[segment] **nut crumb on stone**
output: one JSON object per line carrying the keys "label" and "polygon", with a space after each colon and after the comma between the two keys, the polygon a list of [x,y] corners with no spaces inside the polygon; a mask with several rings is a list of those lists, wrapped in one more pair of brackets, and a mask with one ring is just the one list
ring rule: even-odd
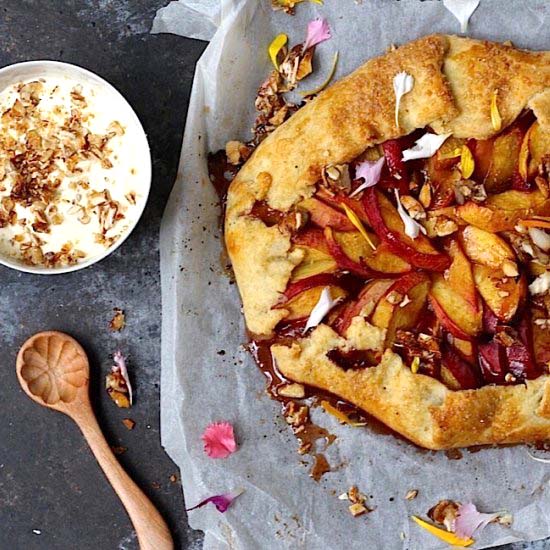
{"label": "nut crumb on stone", "polygon": [[129,418],[126,418],[122,420],[123,423],[128,430],[133,430],[136,424],[135,421]]}
{"label": "nut crumb on stone", "polygon": [[114,314],[109,324],[110,331],[115,331],[120,332],[125,326],[125,314],[123,310],[119,308],[113,308]]}
{"label": "nut crumb on stone", "polygon": [[124,454],[127,451],[127,447],[121,446],[112,446],[111,449],[116,456]]}

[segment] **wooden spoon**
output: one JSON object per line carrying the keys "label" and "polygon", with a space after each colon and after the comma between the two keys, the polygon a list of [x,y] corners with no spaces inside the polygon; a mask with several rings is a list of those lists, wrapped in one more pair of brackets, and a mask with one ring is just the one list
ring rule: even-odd
{"label": "wooden spoon", "polygon": [[169,529],[159,513],[150,501],[125,472],[114,456],[102,433],[92,409],[89,398],[89,363],[85,351],[75,339],[61,332],[48,331],[36,334],[25,342],[18,353],[16,367],[18,379],[23,389],[31,399],[42,405],[66,414],[76,422],[83,434],[108,480],[125,507],[135,529],[141,550],[173,550],[173,544]]}

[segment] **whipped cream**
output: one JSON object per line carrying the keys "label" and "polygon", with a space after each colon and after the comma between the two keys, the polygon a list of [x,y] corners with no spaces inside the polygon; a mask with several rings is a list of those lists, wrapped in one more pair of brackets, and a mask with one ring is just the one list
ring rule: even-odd
{"label": "whipped cream", "polygon": [[92,83],[81,83],[69,77],[57,76],[21,82],[3,90],[0,95],[0,254],[37,266],[58,267],[82,262],[105,253],[133,224],[140,213],[147,193],[139,169],[142,164],[135,156],[137,138],[126,130],[136,124],[113,98],[110,92]]}

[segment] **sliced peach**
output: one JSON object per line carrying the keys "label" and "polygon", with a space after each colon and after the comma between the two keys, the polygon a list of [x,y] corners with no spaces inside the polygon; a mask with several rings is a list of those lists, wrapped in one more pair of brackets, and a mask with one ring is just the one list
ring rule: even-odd
{"label": "sliced peach", "polygon": [[497,193],[506,190],[509,186],[518,168],[519,156],[524,132],[518,127],[514,127],[506,131],[497,137],[494,141],[489,169],[483,181],[488,192],[493,193]]}
{"label": "sliced peach", "polygon": [[502,238],[495,234],[471,225],[464,227],[460,233],[460,241],[465,253],[472,262],[496,269],[500,268],[506,261],[510,267],[517,265],[513,250]]}
{"label": "sliced peach", "polygon": [[416,267],[434,271],[442,271],[450,265],[450,259],[444,254],[436,250],[425,236],[420,234],[416,240],[407,236],[404,231],[404,225],[396,209],[390,201],[373,187],[364,190],[363,199],[363,204],[371,225],[374,231],[382,241],[384,241],[391,252],[400,256],[410,264]]}
{"label": "sliced peach", "polygon": [[522,276],[518,281],[512,277],[506,277],[501,269],[480,265],[474,265],[473,269],[476,286],[480,294],[489,308],[500,321],[507,322],[513,318],[520,304],[526,296],[527,287],[525,277]]}
{"label": "sliced peach", "polygon": [[541,309],[537,308],[532,308],[531,312],[532,314],[532,328],[535,357],[536,362],[539,366],[548,367],[550,364],[550,328],[544,324],[536,323],[540,320],[546,319],[547,317]]}
{"label": "sliced peach", "polygon": [[456,212],[465,222],[490,232],[513,231],[519,220],[528,218],[535,215],[542,216],[550,216],[550,199],[546,199],[539,191],[527,192],[512,190],[489,196],[483,206],[470,200],[457,208]]}
{"label": "sliced peach", "polygon": [[441,377],[444,383],[453,390],[458,390],[475,389],[481,387],[481,380],[477,368],[467,362],[457,353],[450,347],[445,346],[443,349],[441,363]]}
{"label": "sliced peach", "polygon": [[477,360],[476,351],[476,347],[473,340],[463,339],[456,337],[452,337],[452,347],[456,349],[456,350],[462,358],[471,364],[476,364]]}
{"label": "sliced peach", "polygon": [[286,307],[285,304],[300,294],[311,288],[329,286],[338,286],[339,278],[333,274],[322,273],[324,274],[319,274],[290,283],[282,294],[282,297],[280,303],[273,307],[277,308]]}
{"label": "sliced peach", "polygon": [[353,318],[360,315],[365,317],[369,317],[377,304],[386,293],[394,281],[390,279],[377,279],[368,283],[360,293],[356,300],[346,305],[340,313],[334,324],[335,328],[340,334],[344,335]]}
{"label": "sliced peach", "polygon": [[462,296],[459,292],[455,290],[443,276],[439,274],[434,274],[430,294],[430,301],[434,312],[444,328],[457,337],[463,339],[469,339],[479,333],[482,327],[482,309],[473,305]]}
{"label": "sliced peach", "polygon": [[298,205],[306,210],[307,210],[313,223],[322,228],[329,227],[341,231],[351,231],[356,229],[345,214],[339,211],[320,200],[312,197],[304,200]]}
{"label": "sliced peach", "polygon": [[550,132],[547,130],[542,128],[538,122],[535,122],[529,132],[529,144],[528,142],[530,158],[528,166],[528,175],[532,177],[538,174],[539,166],[544,162],[545,158],[549,160],[550,154]]}
{"label": "sliced peach", "polygon": [[335,238],[346,254],[353,260],[359,263],[363,262],[367,266],[378,273],[397,274],[405,273],[411,270],[411,266],[407,262],[388,250],[387,246],[383,243],[379,243],[378,237],[374,234],[369,233],[372,242],[376,243],[376,250],[373,249],[362,235],[357,231],[353,232],[343,232],[335,233]]}
{"label": "sliced peach", "polygon": [[[300,319],[308,318],[311,312],[319,300],[322,290],[328,285],[324,285],[307,289],[297,295],[284,304],[284,309],[288,310],[289,313],[285,320],[290,321]],[[335,299],[340,297],[344,298],[347,294],[341,287],[330,285],[331,297]]]}
{"label": "sliced peach", "polygon": [[455,240],[451,240],[447,246],[446,249],[452,260],[451,266],[445,273],[445,277],[450,287],[464,298],[476,311],[480,307],[472,272],[472,267],[459,242]]}
{"label": "sliced peach", "polygon": [[386,338],[386,346],[392,346],[397,330],[405,330],[413,328],[416,324],[425,306],[430,285],[430,279],[423,273],[415,272],[404,275],[398,279],[389,287],[384,296],[378,303],[372,315],[371,321],[376,326],[387,329]]}
{"label": "sliced peach", "polygon": [[298,247],[303,249],[304,252],[304,256],[302,260],[294,269],[292,273],[292,282],[322,273],[327,273],[335,271],[337,267],[336,261],[328,254],[314,248],[306,247]]}

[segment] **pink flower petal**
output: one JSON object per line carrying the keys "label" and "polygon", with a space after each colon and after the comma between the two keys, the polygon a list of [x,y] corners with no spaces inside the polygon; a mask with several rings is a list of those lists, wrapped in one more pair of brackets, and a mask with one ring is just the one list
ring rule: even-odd
{"label": "pink flower petal", "polygon": [[196,505],[190,508],[186,509],[186,511],[190,511],[204,506],[209,503],[213,503],[219,512],[224,513],[229,507],[236,498],[241,495],[245,491],[242,489],[230,493],[212,496],[205,499]]}
{"label": "pink flower petal", "polygon": [[130,404],[131,406],[133,403],[133,391],[131,383],[129,378],[128,371],[126,365],[126,361],[125,357],[119,349],[113,355],[113,359],[116,365],[111,368],[111,372],[115,373],[119,372],[123,378],[127,386]]}
{"label": "pink flower petal", "polygon": [[308,24],[307,31],[306,39],[303,46],[303,50],[304,52],[308,49],[322,42],[331,38],[331,32],[328,23],[326,19],[315,19]]}
{"label": "pink flower petal", "polygon": [[369,187],[376,185],[380,179],[382,169],[385,163],[385,157],[383,156],[376,161],[364,161],[357,165],[355,169],[355,179],[363,179],[363,183],[349,195],[352,197]]}
{"label": "pink flower petal", "polygon": [[458,537],[466,539],[471,538],[476,531],[479,532],[489,523],[499,517],[498,513],[487,514],[478,512],[475,505],[471,503],[462,504],[458,507],[456,519],[454,521],[454,532]]}
{"label": "pink flower petal", "polygon": [[227,422],[219,422],[209,424],[201,437],[204,443],[204,450],[207,455],[212,458],[225,458],[237,450],[237,446],[235,440],[233,426]]}

